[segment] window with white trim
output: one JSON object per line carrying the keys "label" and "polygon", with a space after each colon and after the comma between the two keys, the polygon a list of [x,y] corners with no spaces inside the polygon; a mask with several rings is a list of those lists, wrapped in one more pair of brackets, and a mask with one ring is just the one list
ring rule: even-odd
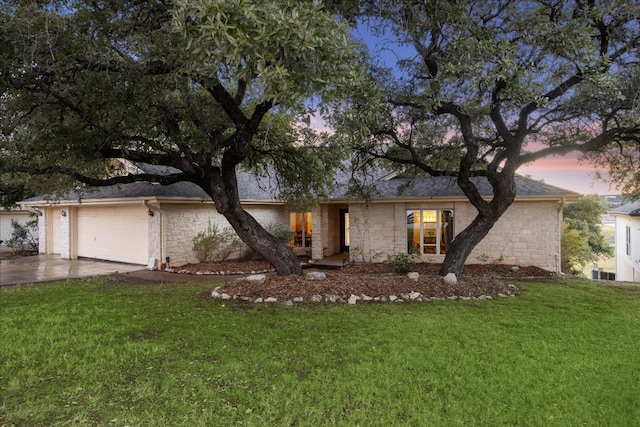
{"label": "window with white trim", "polygon": [[626,240],[625,238],[626,246],[626,255],[631,255],[631,228],[630,226],[626,226]]}
{"label": "window with white trim", "polygon": [[407,253],[420,254],[444,255],[448,252],[450,244],[453,239],[453,224],[454,214],[453,210],[430,210],[416,209],[416,210],[406,210],[407,242]]}

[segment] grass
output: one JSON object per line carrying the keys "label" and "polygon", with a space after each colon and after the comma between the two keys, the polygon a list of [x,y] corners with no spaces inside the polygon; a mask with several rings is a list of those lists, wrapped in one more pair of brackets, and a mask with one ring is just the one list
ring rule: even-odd
{"label": "grass", "polygon": [[524,291],[522,297],[484,301],[449,301],[409,304],[276,306],[242,305],[198,298],[212,284],[114,285],[102,279],[0,289],[0,425],[131,426],[234,426],[437,426],[613,426],[640,425],[640,288],[603,286],[586,281],[530,282],[517,283]]}

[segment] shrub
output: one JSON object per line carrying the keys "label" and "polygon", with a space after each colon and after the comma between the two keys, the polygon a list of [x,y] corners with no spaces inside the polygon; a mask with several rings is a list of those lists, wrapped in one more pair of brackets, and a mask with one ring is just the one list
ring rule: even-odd
{"label": "shrub", "polygon": [[387,262],[391,270],[395,273],[400,274],[412,272],[416,261],[417,261],[417,256],[414,254],[403,253],[399,253],[394,255],[387,255]]}
{"label": "shrub", "polygon": [[11,237],[7,240],[6,245],[15,250],[22,253],[37,253],[39,248],[38,239],[38,219],[33,219],[23,224],[11,219],[12,234]]}
{"label": "shrub", "polygon": [[291,241],[294,237],[294,231],[290,229],[288,225],[281,223],[269,223],[265,228],[268,232],[274,236],[285,245],[289,245]]}
{"label": "shrub", "polygon": [[196,255],[196,257],[200,262],[215,261],[222,261],[228,259],[233,252],[238,250],[240,241],[234,230],[227,228],[221,229],[215,224],[209,223],[207,229],[197,234],[193,239],[193,244],[192,248]]}

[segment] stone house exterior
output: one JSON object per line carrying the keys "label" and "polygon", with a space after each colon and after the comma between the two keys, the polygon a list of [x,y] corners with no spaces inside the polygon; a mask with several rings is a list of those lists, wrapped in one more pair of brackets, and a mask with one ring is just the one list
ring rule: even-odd
{"label": "stone house exterior", "polygon": [[[271,224],[287,224],[293,232],[291,244],[298,254],[310,254],[316,261],[332,256],[342,256],[353,261],[374,262],[384,261],[388,255],[411,252],[418,254],[423,261],[442,262],[450,241],[474,219],[476,212],[451,177],[416,177],[412,186],[405,188],[406,180],[392,175],[375,181],[377,196],[367,201],[346,197],[346,186],[338,183],[330,197],[320,202],[308,212],[292,212],[278,199],[268,181],[242,172],[238,178],[242,206],[264,226]],[[212,225],[224,228],[230,226],[225,218],[218,214],[211,199],[195,184],[183,182],[167,186],[147,183],[137,183],[103,188],[83,195],[73,194],[57,200],[35,198],[22,202],[25,208],[39,211],[40,253],[58,254],[65,259],[83,257],[146,265],[152,260],[156,268],[169,257],[172,268],[197,261],[192,242],[197,233]],[[564,203],[578,200],[580,194],[518,176],[516,201],[469,257],[467,263],[490,262],[538,266],[551,271],[559,271],[561,223]],[[491,188],[486,179],[476,178],[482,194],[491,195]],[[152,166],[141,166],[148,172]]]}
{"label": "stone house exterior", "polygon": [[[321,234],[317,237],[314,229],[313,257],[318,259],[348,250],[352,261],[384,261],[388,255],[409,252],[417,254],[424,262],[443,262],[449,242],[472,221],[477,212],[451,177],[427,177],[415,178],[413,185],[403,191],[399,191],[406,183],[405,179],[393,177],[375,182],[378,196],[367,202],[347,199],[338,189],[330,199],[317,206],[311,211],[316,229],[316,218],[320,218]],[[488,263],[493,262],[517,265],[535,265],[553,272],[559,271],[562,213],[563,204],[578,200],[579,194],[523,177],[516,177],[517,194],[516,200],[485,238],[472,252],[466,263]],[[492,190],[485,178],[475,178],[475,182],[483,195],[490,197]],[[343,231],[344,222],[348,222],[348,232]],[[346,214],[349,221],[343,220]]]}
{"label": "stone house exterior", "polygon": [[623,281],[640,282],[640,201],[623,205],[609,212],[615,219],[615,245],[616,267],[616,280]]}

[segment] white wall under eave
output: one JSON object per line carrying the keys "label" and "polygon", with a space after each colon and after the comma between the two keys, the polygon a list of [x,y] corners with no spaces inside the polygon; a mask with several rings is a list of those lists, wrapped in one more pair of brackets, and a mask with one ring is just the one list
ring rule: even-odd
{"label": "white wall under eave", "polygon": [[[616,280],[621,281],[640,282],[640,217],[634,217],[619,214],[615,216],[616,238]],[[631,233],[631,252],[627,255],[627,239],[626,230],[629,226]]]}
{"label": "white wall under eave", "polygon": [[12,219],[21,224],[25,224],[32,219],[30,212],[24,211],[10,211],[0,210],[0,240],[6,241],[10,239],[13,233]]}

